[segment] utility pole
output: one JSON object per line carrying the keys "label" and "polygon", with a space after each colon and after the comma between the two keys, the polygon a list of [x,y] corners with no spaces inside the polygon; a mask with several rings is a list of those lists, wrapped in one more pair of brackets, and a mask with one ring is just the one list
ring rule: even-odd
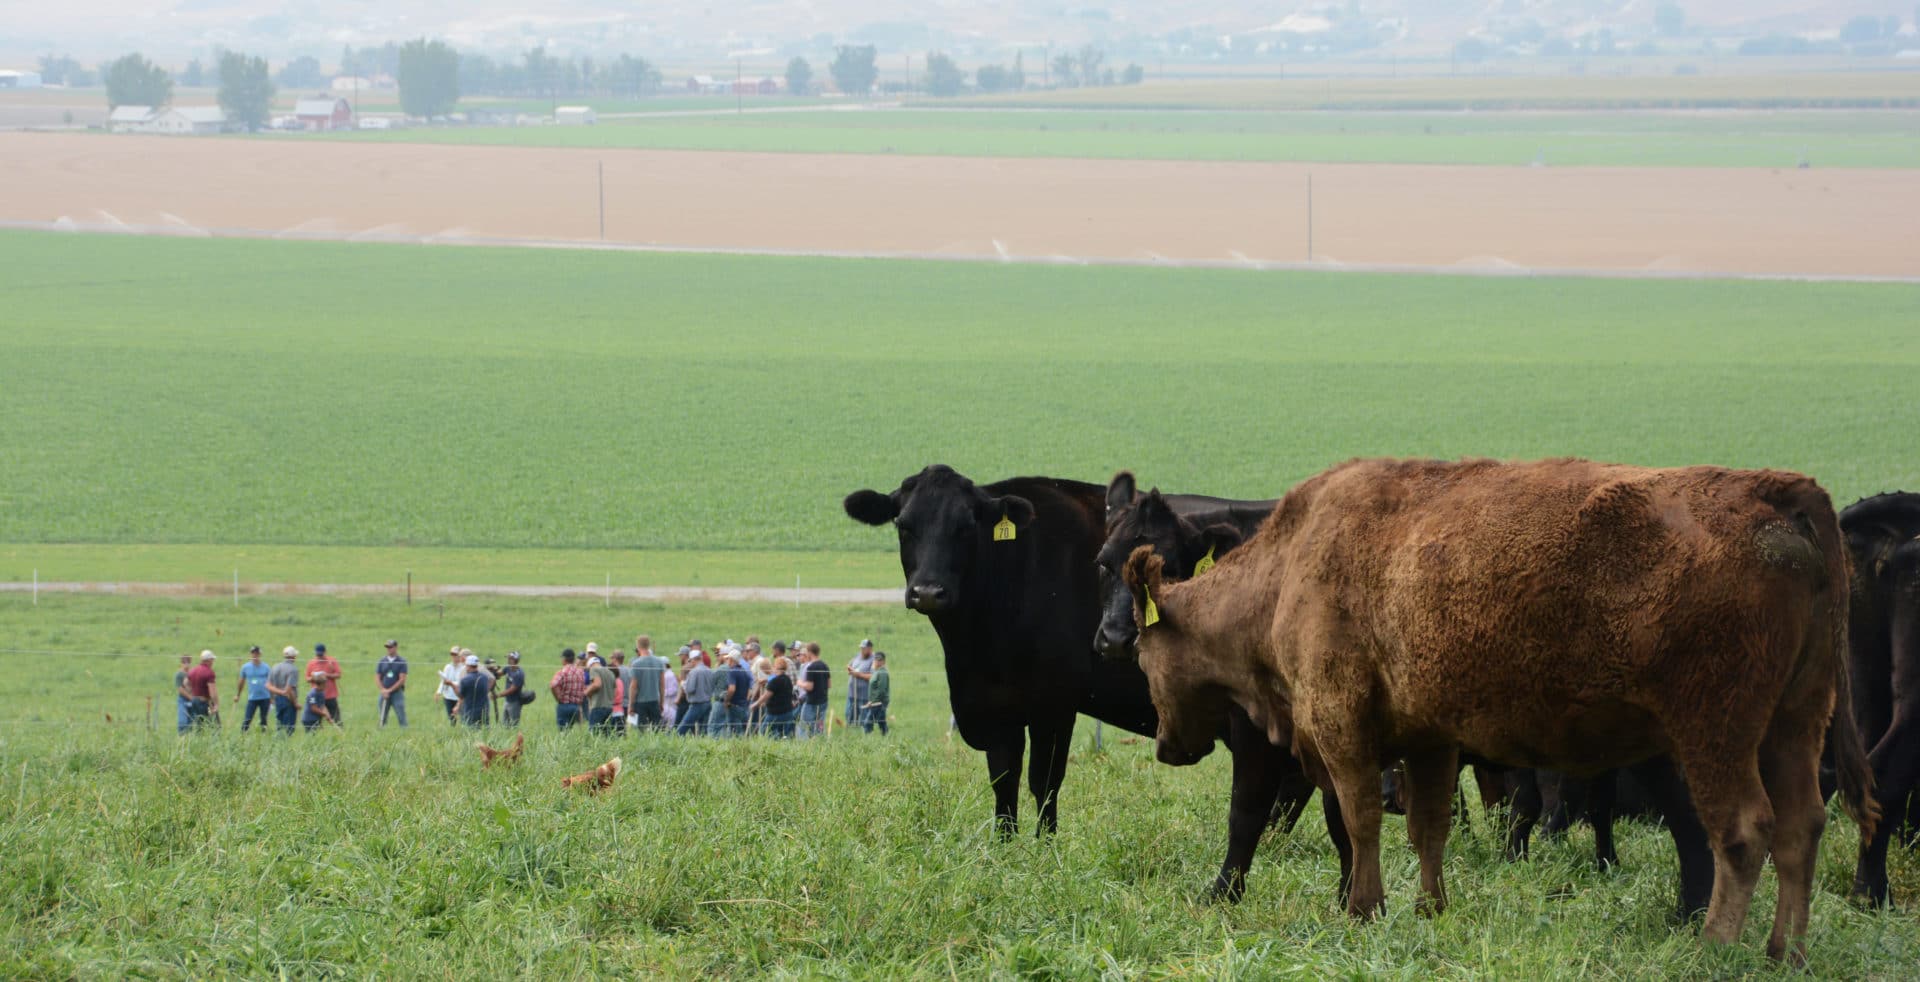
{"label": "utility pole", "polygon": [[736,100],[736,115],[743,114],[742,62],[741,58],[736,58],[736,82],[735,86]]}

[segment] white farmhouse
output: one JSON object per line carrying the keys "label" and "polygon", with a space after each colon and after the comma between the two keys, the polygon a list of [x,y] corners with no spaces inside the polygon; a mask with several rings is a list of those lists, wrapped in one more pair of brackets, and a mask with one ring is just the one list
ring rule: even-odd
{"label": "white farmhouse", "polygon": [[584,106],[560,106],[555,109],[554,120],[557,125],[594,125],[597,121],[597,116],[592,108]]}
{"label": "white farmhouse", "polygon": [[157,114],[153,107],[141,105],[122,105],[113,108],[108,118],[108,128],[110,132],[145,132],[148,125]]}
{"label": "white farmhouse", "polygon": [[156,114],[145,127],[145,131],[173,135],[217,135],[226,129],[226,117],[224,111],[216,106],[193,106],[189,107],[171,107]]}

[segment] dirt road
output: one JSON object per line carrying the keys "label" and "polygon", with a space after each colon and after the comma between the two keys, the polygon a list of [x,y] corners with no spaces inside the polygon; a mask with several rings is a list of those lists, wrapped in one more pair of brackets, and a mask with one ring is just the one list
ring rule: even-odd
{"label": "dirt road", "polygon": [[[1492,270],[1537,269],[1667,273],[1920,277],[1920,171],[1493,167],[964,158],[549,149],[0,132],[0,220],[91,227],[140,226],[191,234],[239,232],[284,236],[419,241],[497,239],[579,243],[601,242],[597,170],[605,165],[605,242],[661,247],[1029,260],[1385,265]],[[1310,255],[1308,177],[1312,185]]]}

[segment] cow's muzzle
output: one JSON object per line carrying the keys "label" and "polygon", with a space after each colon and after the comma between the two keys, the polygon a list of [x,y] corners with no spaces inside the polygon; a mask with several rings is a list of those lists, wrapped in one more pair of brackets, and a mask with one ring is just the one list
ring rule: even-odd
{"label": "cow's muzzle", "polygon": [[926,614],[938,613],[946,610],[951,606],[950,593],[945,587],[938,585],[923,585],[917,584],[907,587],[905,598],[905,607]]}

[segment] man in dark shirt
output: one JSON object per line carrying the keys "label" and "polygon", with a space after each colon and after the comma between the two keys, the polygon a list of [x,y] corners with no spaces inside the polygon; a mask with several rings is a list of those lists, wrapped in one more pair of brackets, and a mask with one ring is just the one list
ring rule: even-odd
{"label": "man in dark shirt", "polygon": [[807,693],[800,710],[801,738],[806,739],[821,735],[827,714],[828,696],[832,678],[832,671],[821,658],[820,644],[810,641],[805,647],[807,661],[803,669],[799,687]]}
{"label": "man in dark shirt", "polygon": [[502,721],[504,725],[516,727],[520,724],[521,713],[524,703],[522,698],[526,693],[526,678],[524,670],[519,666],[520,656],[517,651],[510,651],[507,656],[507,666],[502,676],[501,683]]}
{"label": "man in dark shirt", "polygon": [[335,722],[329,709],[324,689],[330,678],[323,669],[310,674],[310,688],[305,701],[305,710],[302,716],[302,723],[307,733],[314,733],[324,722]]}
{"label": "man in dark shirt", "polygon": [[202,650],[199,665],[187,672],[186,683],[189,700],[189,716],[196,726],[207,725],[213,712],[217,711],[217,695],[213,665],[216,655],[210,650]]}
{"label": "man in dark shirt", "polygon": [[725,670],[716,681],[713,708],[710,712],[709,734],[713,736],[744,736],[748,715],[748,704],[753,683],[752,674],[741,664],[742,654],[732,649],[724,649],[722,656]]}
{"label": "man in dark shirt", "polygon": [[397,640],[390,639],[385,644],[385,654],[376,667],[377,684],[379,689],[379,705],[380,725],[385,726],[390,710],[397,719],[399,727],[407,727],[405,699],[405,687],[408,671],[408,663],[397,653]]}
{"label": "man in dark shirt", "polygon": [[480,669],[480,661],[477,656],[467,655],[464,662],[464,670],[457,687],[458,695],[456,711],[462,722],[471,727],[486,726],[491,719],[490,700],[492,676]]}

